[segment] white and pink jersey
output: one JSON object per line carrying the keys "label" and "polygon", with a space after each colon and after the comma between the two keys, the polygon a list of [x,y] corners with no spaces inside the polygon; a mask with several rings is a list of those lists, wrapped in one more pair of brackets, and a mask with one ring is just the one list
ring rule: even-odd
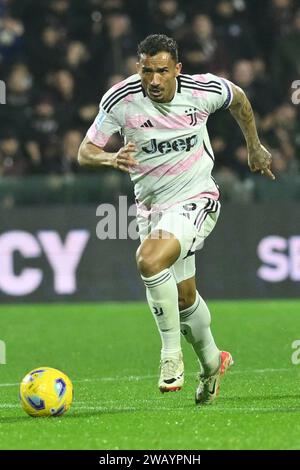
{"label": "white and pink jersey", "polygon": [[209,115],[219,109],[225,109],[231,104],[232,92],[230,82],[211,74],[193,75],[180,74],[176,80],[176,91],[171,103],[158,103],[150,99],[143,89],[139,75],[136,74],[119,83],[106,92],[101,101],[99,113],[87,133],[89,140],[97,146],[104,147],[112,133],[120,132],[125,137],[125,142],[132,141],[138,149],[135,158],[140,164],[129,174],[134,184],[135,194],[139,204],[148,209],[154,206],[171,205],[191,198],[208,197],[218,200],[219,192],[211,174],[214,163],[214,157],[209,138],[206,125]]}

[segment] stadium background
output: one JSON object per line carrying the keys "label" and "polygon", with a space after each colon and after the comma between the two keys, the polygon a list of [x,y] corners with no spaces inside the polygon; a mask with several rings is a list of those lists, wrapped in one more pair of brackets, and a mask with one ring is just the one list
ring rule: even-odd
{"label": "stadium background", "polygon": [[[113,170],[87,171],[77,165],[78,146],[96,114],[101,96],[113,84],[135,72],[137,42],[150,33],[162,32],[177,38],[184,73],[211,72],[228,78],[244,89],[254,107],[260,139],[272,152],[276,182],[271,182],[249,172],[247,165],[247,153],[242,134],[229,113],[225,111],[217,113],[209,119],[209,129],[216,160],[214,175],[221,189],[222,215],[217,227],[197,260],[204,296],[215,298],[297,296],[300,282],[300,227],[298,206],[300,198],[300,159],[299,92],[293,83],[300,78],[300,3],[292,0],[235,0],[205,1],[151,0],[142,2],[134,0],[22,0],[0,0],[0,78],[6,83],[6,103],[0,105],[0,212],[1,228],[0,297],[1,301],[143,299],[144,291],[135,269],[134,254],[137,242],[101,241],[96,238],[96,207],[102,203],[112,203],[119,211],[119,196],[127,195],[129,204],[133,204],[133,190],[128,175]],[[48,262],[60,241],[61,249],[69,236],[83,230],[88,234],[81,252],[76,245],[66,246],[65,256],[76,250],[79,258],[70,280],[61,265],[59,273]],[[53,236],[48,239],[48,256],[38,236],[39,231],[51,231]],[[110,151],[117,150],[121,144],[120,136],[114,135],[107,146]],[[118,284],[118,294],[113,288]]]}

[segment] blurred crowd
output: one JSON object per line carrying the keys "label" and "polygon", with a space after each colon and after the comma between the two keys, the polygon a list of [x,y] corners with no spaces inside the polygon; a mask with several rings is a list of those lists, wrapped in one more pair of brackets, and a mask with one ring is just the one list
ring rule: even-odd
{"label": "blurred crowd", "polygon": [[[110,86],[135,72],[137,43],[150,33],[164,33],[178,40],[180,60],[183,64],[183,72],[189,74],[210,72],[227,78],[243,88],[250,100],[254,109],[260,137],[273,154],[273,168],[277,176],[300,174],[300,128],[299,123],[300,103],[300,0],[89,0],[0,0],[0,79],[6,83],[6,105],[0,105],[0,177],[36,174],[73,174],[84,171],[77,166],[77,150],[82,139],[96,114],[101,96]],[[241,184],[248,184],[247,152],[241,132],[227,111],[221,111],[209,119],[209,129],[216,158],[215,175],[226,189]],[[113,136],[108,145],[112,151],[120,147],[120,136]]]}

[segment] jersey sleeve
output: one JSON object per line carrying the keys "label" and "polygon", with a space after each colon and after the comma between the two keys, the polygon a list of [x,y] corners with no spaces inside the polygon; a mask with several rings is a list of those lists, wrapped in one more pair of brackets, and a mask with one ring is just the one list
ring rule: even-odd
{"label": "jersey sleeve", "polygon": [[210,114],[218,110],[223,109],[227,109],[230,105],[232,101],[233,95],[232,88],[230,82],[224,78],[215,75],[208,73],[200,76],[203,84],[203,78],[205,81],[202,87],[207,90],[204,97],[203,96],[206,107],[206,111]]}
{"label": "jersey sleeve", "polygon": [[105,98],[105,94],[100,103],[99,107],[99,111],[93,123],[87,132],[87,136],[92,143],[100,147],[104,147],[109,139],[111,135],[121,131],[121,125],[112,111],[108,112],[104,111],[102,104]]}

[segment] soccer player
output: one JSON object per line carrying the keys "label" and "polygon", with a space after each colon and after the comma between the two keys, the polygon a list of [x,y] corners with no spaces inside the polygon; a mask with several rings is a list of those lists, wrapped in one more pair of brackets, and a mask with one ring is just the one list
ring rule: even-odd
{"label": "soccer player", "polygon": [[[220,208],[218,187],[211,174],[214,164],[214,155],[211,147],[206,125],[209,115],[220,109],[228,109],[241,128],[247,144],[250,171],[259,171],[271,180],[275,178],[270,168],[272,156],[260,143],[251,106],[243,90],[227,80],[211,74],[189,75],[181,73],[182,64],[178,60],[177,44],[173,39],[161,34],[155,34],[145,38],[138,46],[137,73],[112,87],[102,98],[99,112],[80,147],[78,157],[80,165],[95,166],[109,166],[129,173],[134,185],[137,207],[137,220],[141,242],[136,255],[138,269],[145,285],[148,303],[157,325],[162,340],[161,359],[161,371],[158,385],[161,392],[181,390],[184,380],[184,371],[180,332],[192,346],[199,360],[200,370],[200,381],[196,391],[195,400],[199,405],[211,403],[218,395],[220,378],[233,362],[229,352],[219,350],[215,342],[210,328],[211,320],[209,309],[197,290],[195,278],[195,250],[201,248],[205,239],[213,229],[219,216]],[[111,135],[119,131],[124,137],[124,146],[116,153],[105,153],[104,147]]]}

